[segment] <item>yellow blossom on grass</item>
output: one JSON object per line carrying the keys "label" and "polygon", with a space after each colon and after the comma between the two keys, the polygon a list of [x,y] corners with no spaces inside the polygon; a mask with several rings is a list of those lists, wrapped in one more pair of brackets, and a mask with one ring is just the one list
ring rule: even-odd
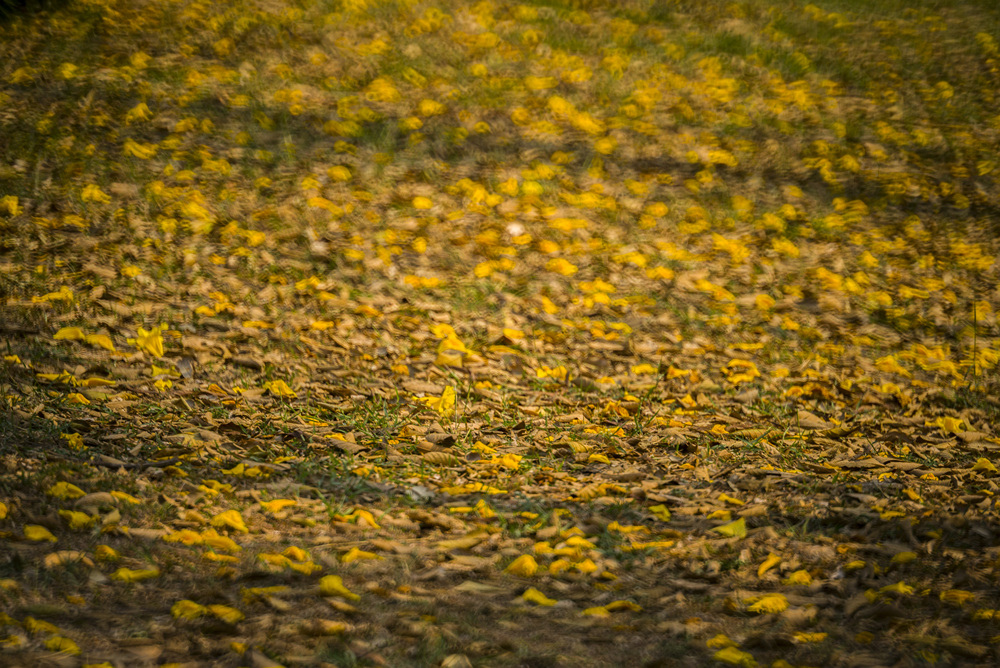
{"label": "yellow blossom on grass", "polygon": [[326,575],[319,581],[320,593],[324,596],[339,597],[354,601],[360,600],[360,596],[352,592],[344,586],[343,582],[341,577],[336,575]]}
{"label": "yellow blossom on grass", "polygon": [[162,327],[155,327],[148,331],[140,327],[137,330],[137,337],[134,339],[127,339],[128,343],[135,346],[141,350],[149,353],[158,358],[164,357],[164,341],[161,332],[166,328]]}
{"label": "yellow blossom on grass", "polygon": [[138,104],[127,112],[125,118],[126,126],[137,121],[143,121],[148,120],[152,117],[152,113],[146,103],[143,102]]}
{"label": "yellow blossom on grass", "polygon": [[79,655],[81,651],[77,644],[68,638],[56,635],[45,640],[44,646],[51,651],[69,655]]}
{"label": "yellow blossom on grass", "polygon": [[238,511],[234,510],[229,510],[220,513],[214,516],[211,521],[212,526],[218,528],[229,528],[241,533],[250,533]]}
{"label": "yellow blossom on grass", "polygon": [[136,569],[120,568],[111,575],[111,579],[118,580],[124,582],[137,582],[158,577],[161,571],[156,567],[148,569]]}
{"label": "yellow blossom on grass", "polygon": [[80,198],[84,202],[110,203],[110,197],[100,189],[100,187],[94,184],[88,184],[82,188]]}
{"label": "yellow blossom on grass", "polygon": [[456,402],[456,395],[454,387],[448,386],[444,388],[440,397],[424,397],[419,399],[430,408],[435,411],[442,417],[446,419],[451,418],[455,412]]}
{"label": "yellow blossom on grass", "polygon": [[748,611],[763,614],[772,614],[782,612],[788,608],[789,604],[785,596],[781,594],[774,593],[755,597],[749,600]]}
{"label": "yellow blossom on grass", "polygon": [[23,210],[23,208],[19,206],[19,198],[16,196],[10,195],[6,195],[0,198],[0,211],[4,211],[11,216],[19,215]]}
{"label": "yellow blossom on grass", "polygon": [[758,577],[762,577],[769,570],[781,562],[781,557],[772,553],[771,552],[768,556],[758,567],[757,573]]}
{"label": "yellow blossom on grass", "polygon": [[538,590],[532,587],[526,590],[521,597],[524,601],[530,602],[543,607],[550,607],[555,605],[557,601],[546,596]]}
{"label": "yellow blossom on grass", "polygon": [[374,553],[362,550],[356,547],[352,547],[349,551],[340,556],[339,560],[343,563],[350,563],[354,561],[365,560],[381,560],[384,558]]}
{"label": "yellow blossom on grass", "polygon": [[270,501],[260,502],[261,507],[269,513],[275,513],[279,512],[285,508],[296,505],[297,501],[288,499],[277,499]]}
{"label": "yellow blossom on grass", "polygon": [[156,155],[158,148],[155,144],[143,143],[139,143],[128,138],[124,143],[122,151],[126,156],[134,157],[139,159],[146,160],[150,159]]}
{"label": "yellow blossom on grass", "polygon": [[180,619],[194,619],[207,613],[207,608],[190,600],[182,600],[175,603],[171,608],[171,613],[173,617]]}
{"label": "yellow blossom on grass", "polygon": [[263,387],[267,391],[274,396],[282,398],[297,398],[297,393],[283,380],[279,379],[272,381],[266,382]]}
{"label": "yellow blossom on grass", "polygon": [[120,556],[114,549],[109,546],[101,544],[103,545],[97,545],[94,551],[95,558],[100,561],[114,561],[120,558]]}
{"label": "yellow blossom on grass", "polygon": [[26,525],[23,530],[24,537],[28,540],[36,542],[47,541],[55,543],[58,539],[45,527],[38,525]]}
{"label": "yellow blossom on grass", "polygon": [[962,590],[951,589],[942,592],[939,597],[941,601],[957,606],[961,606],[970,600],[974,599],[976,595],[972,592]]}
{"label": "yellow blossom on grass", "polygon": [[59,482],[49,488],[46,492],[47,495],[62,499],[76,499],[85,496],[85,492],[77,486],[67,482]]}
{"label": "yellow blossom on grass", "polygon": [[234,624],[240,621],[244,618],[244,614],[240,611],[229,606],[218,604],[213,604],[206,606],[207,611],[214,616],[223,621],[230,624]]}
{"label": "yellow blossom on grass", "polygon": [[568,371],[565,366],[550,367],[542,365],[536,371],[536,377],[540,379],[553,379],[559,382],[567,382],[569,376]]}
{"label": "yellow blossom on grass", "polygon": [[66,286],[61,286],[59,290],[47,293],[41,296],[32,297],[32,303],[38,303],[60,301],[69,303],[74,300],[74,295],[72,290]]}
{"label": "yellow blossom on grass", "polygon": [[791,574],[786,578],[782,580],[782,584],[787,585],[808,585],[812,583],[812,578],[809,572],[805,570],[797,570]]}
{"label": "yellow blossom on grass", "polygon": [[505,568],[505,572],[515,575],[526,577],[530,577],[536,574],[538,570],[538,564],[532,556],[527,554],[520,556],[512,562]]}
{"label": "yellow blossom on grass", "polygon": [[739,519],[724,525],[716,527],[712,530],[726,537],[736,537],[741,538],[746,536],[747,532],[745,518],[741,517]]}
{"label": "yellow blossom on grass", "polygon": [[98,518],[79,511],[60,510],[59,514],[68,524],[72,530],[82,530],[88,528],[94,524]]}
{"label": "yellow blossom on grass", "polygon": [[994,464],[987,459],[980,457],[972,467],[972,470],[977,471],[984,471],[990,473],[997,473],[998,469]]}
{"label": "yellow blossom on grass", "polygon": [[729,646],[719,650],[712,657],[718,661],[743,668],[755,668],[758,664],[752,655],[733,646]]}
{"label": "yellow blossom on grass", "polygon": [[888,594],[893,594],[901,596],[905,596],[913,594],[915,590],[912,586],[907,585],[901,581],[893,584],[884,586],[879,589],[879,593]]}
{"label": "yellow blossom on grass", "polygon": [[546,269],[553,272],[566,276],[573,275],[578,271],[578,267],[570,262],[562,258],[553,258],[546,263]]}

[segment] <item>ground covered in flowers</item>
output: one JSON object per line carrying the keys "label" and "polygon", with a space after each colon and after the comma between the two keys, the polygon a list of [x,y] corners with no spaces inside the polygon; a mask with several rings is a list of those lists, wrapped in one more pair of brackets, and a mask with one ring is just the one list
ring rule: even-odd
{"label": "ground covered in flowers", "polygon": [[0,664],[11,666],[610,666],[849,666],[994,665],[1000,660],[1000,526],[997,511],[1000,176],[1000,13],[987,2],[788,2],[333,0],[85,0],[0,23]]}

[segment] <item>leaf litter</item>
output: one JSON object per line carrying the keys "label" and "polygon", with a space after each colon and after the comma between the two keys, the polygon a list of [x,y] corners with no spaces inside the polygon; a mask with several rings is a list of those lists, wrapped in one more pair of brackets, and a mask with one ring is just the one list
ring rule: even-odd
{"label": "leaf litter", "polygon": [[891,10],[892,3],[561,3],[185,2],[90,0],[4,23],[0,75],[0,254],[3,338],[0,509],[0,651],[7,666],[258,665],[615,665],[626,655],[634,665],[845,665],[996,664],[997,650],[997,326],[997,15],[972,3]]}

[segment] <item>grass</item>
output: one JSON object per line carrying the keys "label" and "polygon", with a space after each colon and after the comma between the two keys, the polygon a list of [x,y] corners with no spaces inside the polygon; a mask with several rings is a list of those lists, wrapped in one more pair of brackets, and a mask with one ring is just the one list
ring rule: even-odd
{"label": "grass", "polygon": [[[17,473],[0,480],[0,536],[15,556],[0,564],[0,598],[16,622],[2,621],[3,658],[43,663],[55,630],[22,633],[37,605],[78,612],[46,617],[96,665],[171,626],[161,661],[364,665],[607,665],[629,656],[653,665],[710,663],[723,634],[759,663],[824,664],[863,648],[850,640],[864,630],[884,661],[960,662],[959,635],[981,663],[997,658],[974,615],[1000,604],[983,583],[958,576],[949,550],[960,550],[968,573],[989,572],[989,513],[997,357],[994,126],[997,13],[981,2],[689,2],[433,4],[309,2],[282,8],[251,0],[205,6],[100,1],[17,18],[0,27],[0,158],[0,402],[0,457]],[[775,645],[801,630],[746,608],[748,589],[789,594],[794,616],[809,595],[835,599],[807,628],[831,636]],[[121,492],[86,530],[74,530],[57,482],[71,482],[87,494]],[[243,621],[167,613],[180,601],[236,607]],[[919,642],[876,612],[903,604],[921,627]],[[335,574],[361,599],[318,595],[320,577]],[[84,553],[94,566],[44,567],[52,552]],[[867,591],[876,602],[852,618],[839,613],[849,595]],[[522,554],[539,563],[530,579],[503,572]],[[349,630],[323,638],[305,620],[345,621]],[[813,589],[789,589],[783,580],[800,568],[813,574]],[[520,597],[530,585],[559,603],[538,607]],[[114,351],[65,330],[66,326],[110,337]],[[729,538],[715,531],[743,516],[749,533]],[[242,590],[272,583],[291,590],[245,598]],[[130,570],[154,564],[159,577],[128,583]],[[607,618],[582,613],[619,600],[642,608],[611,607]],[[898,600],[884,590],[901,582],[919,593]],[[28,537],[34,525],[48,527],[57,543]],[[756,569],[774,552],[782,561],[763,575]],[[831,426],[812,429],[806,410]],[[99,609],[103,626],[81,625]],[[428,441],[443,428],[455,442]]]}

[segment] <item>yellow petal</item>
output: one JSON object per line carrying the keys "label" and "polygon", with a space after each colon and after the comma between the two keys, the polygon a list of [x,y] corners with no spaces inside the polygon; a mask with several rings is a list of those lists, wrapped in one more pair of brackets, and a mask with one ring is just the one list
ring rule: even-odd
{"label": "yellow petal", "polygon": [[164,353],[164,342],[159,328],[154,327],[151,331],[147,331],[142,328],[137,329],[138,334],[134,342],[136,347],[157,357],[163,357]]}
{"label": "yellow petal", "polygon": [[231,552],[239,552],[243,548],[228,537],[219,535],[214,529],[207,529],[202,532],[201,536],[204,543],[211,547]]}
{"label": "yellow petal", "polygon": [[900,552],[894,555],[891,560],[891,563],[896,564],[905,564],[910,562],[916,560],[918,556],[915,552],[909,551],[903,551],[905,552]]}
{"label": "yellow petal", "polygon": [[297,561],[309,561],[311,558],[309,554],[304,550],[296,546],[289,546],[282,554],[292,560]]}
{"label": "yellow petal", "polygon": [[599,617],[610,617],[611,612],[602,606],[598,606],[585,609],[582,613],[583,615]]}
{"label": "yellow petal", "polygon": [[550,599],[538,590],[532,587],[528,589],[520,597],[526,601],[534,603],[538,605],[547,607],[554,606],[558,602],[554,599]]}
{"label": "yellow petal", "polygon": [[960,606],[976,596],[971,592],[963,590],[946,590],[940,594],[940,600],[949,603],[953,605]]}
{"label": "yellow petal", "polygon": [[240,514],[235,510],[229,510],[218,514],[211,519],[211,526],[219,528],[227,527],[242,533],[250,533]]}
{"label": "yellow petal", "polygon": [[716,636],[706,641],[706,646],[711,649],[736,646],[735,642],[723,634],[717,634]]}
{"label": "yellow petal", "polygon": [[812,583],[812,578],[808,571],[804,570],[797,570],[791,574],[786,578],[782,580],[782,584],[789,585],[808,585]]}
{"label": "yellow petal", "polygon": [[63,327],[53,335],[53,340],[81,340],[85,338],[85,335],[81,328],[77,327]]}
{"label": "yellow petal", "polygon": [[296,505],[297,501],[286,499],[275,499],[275,500],[264,502],[260,502],[260,504],[264,509],[270,513],[277,513],[287,507]]}
{"label": "yellow petal", "polygon": [[713,657],[717,660],[743,668],[755,668],[758,664],[751,654],[740,650],[735,647],[730,646],[722,649],[716,652]]}
{"label": "yellow petal", "polygon": [[997,472],[997,467],[991,463],[988,459],[984,458],[978,458],[975,464],[971,469],[977,471]]}
{"label": "yellow petal", "polygon": [[618,600],[610,603],[605,606],[609,611],[613,611],[626,609],[635,612],[639,612],[643,611],[641,606],[631,601],[623,600]]}
{"label": "yellow petal", "polygon": [[7,505],[0,501],[0,520],[5,519],[8,515],[8,509]]}
{"label": "yellow petal", "polygon": [[741,538],[746,536],[747,532],[745,520],[742,516],[737,520],[715,528],[712,530],[726,537],[736,537]]}
{"label": "yellow petal", "polygon": [[57,539],[49,530],[42,526],[38,525],[26,525],[23,530],[25,538],[32,541],[44,541],[57,542]]}
{"label": "yellow petal", "polygon": [[332,575],[321,577],[320,584],[320,591],[323,596],[337,596],[356,601],[360,600],[360,596],[352,592],[345,587],[340,576]]}
{"label": "yellow petal", "polygon": [[48,638],[44,643],[45,647],[51,651],[71,655],[79,655],[81,651],[75,642],[67,638],[58,635]]}
{"label": "yellow petal", "polygon": [[652,513],[658,518],[666,522],[671,520],[671,514],[669,510],[666,506],[662,504],[651,506],[648,510]]}
{"label": "yellow petal", "polygon": [[46,492],[47,495],[62,499],[76,499],[85,496],[85,492],[77,486],[67,482],[60,482],[50,487]]}
{"label": "yellow petal", "polygon": [[909,595],[914,593],[914,588],[901,581],[893,584],[882,587],[879,590],[880,593],[890,593],[902,595]]}
{"label": "yellow petal", "polygon": [[141,500],[133,496],[123,492],[117,491],[111,491],[110,493],[112,496],[120,501],[124,501],[131,504],[136,505],[140,504]]}
{"label": "yellow petal", "polygon": [[758,577],[762,577],[766,572],[781,562],[781,557],[772,553],[770,553],[768,557],[760,564],[757,571]]}
{"label": "yellow petal", "polygon": [[283,398],[296,398],[297,396],[296,392],[285,383],[285,381],[279,379],[264,384],[264,389],[268,391],[272,395]]}
{"label": "yellow petal", "polygon": [[188,529],[172,532],[162,537],[165,542],[178,543],[189,546],[201,544],[205,541],[198,532]]}
{"label": "yellow petal", "polygon": [[288,566],[294,571],[307,575],[311,575],[319,571],[323,570],[323,566],[310,561],[304,562],[289,562]]}
{"label": "yellow petal", "polygon": [[173,617],[181,619],[194,619],[207,613],[207,608],[193,601],[185,599],[177,602],[172,606],[171,611]]}
{"label": "yellow petal", "polygon": [[510,563],[505,570],[506,573],[526,577],[530,577],[536,574],[538,567],[536,560],[530,555],[525,554],[520,556]]}
{"label": "yellow petal", "polygon": [[91,526],[97,519],[97,517],[93,517],[82,512],[74,511],[60,510],[59,515],[68,522],[71,530],[82,530]]}
{"label": "yellow petal", "polygon": [[89,344],[103,348],[111,352],[116,352],[115,346],[109,336],[101,334],[89,334],[84,337],[84,341]]}
{"label": "yellow petal", "polygon": [[357,547],[353,547],[339,558],[342,563],[349,563],[358,560],[379,559],[383,559],[383,557],[371,552],[361,550]]}
{"label": "yellow petal", "polygon": [[114,549],[109,546],[101,544],[94,549],[95,558],[101,561],[114,561],[120,558],[120,556]]}
{"label": "yellow petal", "polygon": [[230,624],[234,624],[240,621],[244,618],[244,614],[240,611],[234,608],[228,606],[217,604],[207,605],[207,610],[216,617]]}
{"label": "yellow petal", "polygon": [[159,568],[143,569],[136,569],[120,568],[111,575],[111,579],[127,582],[137,582],[158,577],[160,574]]}
{"label": "yellow petal", "polygon": [[756,598],[752,604],[747,607],[748,611],[762,614],[769,613],[778,613],[787,609],[789,604],[785,596],[781,594],[767,594]]}

